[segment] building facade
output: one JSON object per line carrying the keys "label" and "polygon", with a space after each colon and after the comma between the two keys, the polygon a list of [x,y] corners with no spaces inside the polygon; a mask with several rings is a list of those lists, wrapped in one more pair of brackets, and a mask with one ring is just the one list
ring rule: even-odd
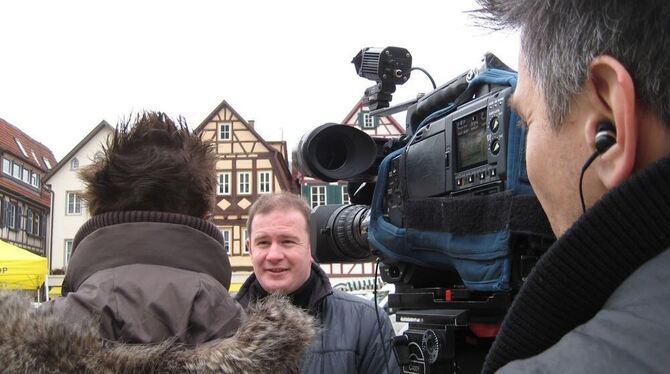
{"label": "building facade", "polygon": [[[396,138],[404,135],[404,129],[392,116],[376,117],[370,116],[368,107],[360,100],[345,117],[342,124],[356,127],[371,136],[382,138]],[[349,204],[349,193],[346,181],[341,181],[328,183],[314,178],[304,176],[299,173],[293,173],[299,182],[302,196],[306,199],[309,205],[313,208],[320,205],[333,204]],[[320,264],[330,277],[346,277],[369,276],[374,275],[374,264],[370,263],[362,264]]]}
{"label": "building facade", "polygon": [[[102,121],[67,154],[49,173],[45,178],[45,182],[49,187],[52,193],[52,206],[49,235],[49,263],[50,273],[62,273],[66,270],[72,250],[72,246],[75,235],[79,228],[91,217],[81,197],[85,186],[78,175],[80,169],[92,163],[98,157],[102,156],[102,147],[106,142],[109,135],[113,134],[114,130],[107,122]],[[54,279],[49,284],[58,285],[58,280]]]}
{"label": "building facade", "polygon": [[50,210],[50,194],[45,188],[43,181],[46,174],[56,163],[53,153],[44,145],[33,139],[16,127],[0,118],[0,157],[2,161],[0,175],[0,239],[39,255],[46,256],[47,222]]}
{"label": "building facade", "polygon": [[246,223],[249,206],[262,194],[293,190],[287,160],[287,147],[284,141],[270,142],[263,139],[254,128],[254,121],[245,121],[224,99],[199,126],[196,131],[204,139],[214,143],[217,155],[217,202],[212,221],[221,229],[229,256],[233,271],[233,283],[244,279],[252,270],[251,262],[245,243],[247,238]]}

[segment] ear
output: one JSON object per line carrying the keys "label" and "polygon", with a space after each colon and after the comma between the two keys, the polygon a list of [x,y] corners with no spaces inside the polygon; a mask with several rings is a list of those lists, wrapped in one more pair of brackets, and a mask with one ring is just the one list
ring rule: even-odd
{"label": "ear", "polygon": [[251,245],[250,244],[250,240],[248,239],[246,239],[245,244],[247,249],[250,256],[253,256],[253,250]]}
{"label": "ear", "polygon": [[596,108],[597,115],[591,116],[585,127],[587,142],[595,152],[595,140],[596,130],[600,122],[609,121],[616,127],[616,143],[605,152],[599,156],[600,161],[594,164],[599,179],[608,190],[617,186],[631,175],[635,166],[638,138],[638,122],[636,114],[636,106],[635,89],[632,78],[624,66],[617,60],[609,56],[598,56],[590,63],[588,88],[591,92],[592,105]]}

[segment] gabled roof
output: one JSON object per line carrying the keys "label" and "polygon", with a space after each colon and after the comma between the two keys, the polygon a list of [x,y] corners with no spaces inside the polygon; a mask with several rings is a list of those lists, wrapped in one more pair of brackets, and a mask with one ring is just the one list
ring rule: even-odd
{"label": "gabled roof", "polygon": [[284,171],[280,177],[286,186],[291,186],[290,179],[291,181],[291,175],[288,166],[288,162],[280,151],[270,143],[264,140],[264,138],[258,134],[253,126],[252,126],[224,99],[201,123],[194,131],[196,133],[201,133],[204,128],[222,109],[226,108],[231,111],[234,116],[242,122],[245,126],[269,151],[273,153],[276,161]]}
{"label": "gabled roof", "polygon": [[261,136],[256,132],[254,126],[251,126],[233,107],[229,105],[225,99],[203,120],[203,121],[193,132],[200,133],[203,129],[222,109],[226,108],[232,112],[234,116],[242,122],[250,131],[265,147],[271,151],[281,154],[276,148],[269,143]]}
{"label": "gabled roof", "polygon": [[[8,153],[20,160],[44,172],[50,171],[43,159],[47,159],[52,167],[56,164],[56,160],[51,150],[39,142],[35,140],[16,127],[12,125],[0,118],[0,151]],[[18,139],[26,153],[24,154],[17,143]]]}
{"label": "gabled roof", "polygon": [[258,139],[265,146],[269,149],[274,150],[275,148],[269,145],[255,130],[254,126],[252,126],[224,99],[203,121],[195,130],[196,134],[197,133],[201,132],[204,127],[224,108],[226,108],[232,112],[234,116],[240,120]]}
{"label": "gabled roof", "polygon": [[[353,117],[357,112],[364,110],[365,106],[363,102],[363,97],[358,102],[353,108],[347,115],[342,122],[344,124],[348,123]],[[384,116],[383,118],[389,121],[394,128],[400,133],[398,134],[404,134],[405,130],[403,128],[395,119],[395,118],[389,115],[390,116]]]}
{"label": "gabled roof", "polygon": [[67,155],[62,158],[60,162],[54,166],[44,178],[45,183],[66,164],[67,164],[72,157],[84,146],[92,139],[101,131],[106,128],[107,128],[113,131],[115,129],[104,120],[102,120],[99,124],[74,147]]}

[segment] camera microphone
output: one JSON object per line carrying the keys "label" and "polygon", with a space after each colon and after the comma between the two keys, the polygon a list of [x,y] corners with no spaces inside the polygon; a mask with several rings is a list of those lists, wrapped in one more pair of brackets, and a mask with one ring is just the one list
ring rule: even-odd
{"label": "camera microphone", "polygon": [[595,145],[596,149],[582,167],[579,184],[580,199],[583,213],[585,212],[585,205],[583,193],[583,179],[585,172],[595,159],[600,155],[606,152],[610,147],[616,143],[616,129],[611,122],[601,122],[597,128],[595,138]]}

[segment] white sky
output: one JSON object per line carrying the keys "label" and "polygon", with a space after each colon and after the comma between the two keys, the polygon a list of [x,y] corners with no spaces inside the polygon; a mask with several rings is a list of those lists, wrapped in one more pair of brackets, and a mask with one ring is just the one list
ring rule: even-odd
{"label": "white sky", "polygon": [[[114,125],[129,113],[149,109],[185,116],[191,128],[196,128],[224,98],[245,120],[256,120],[256,130],[267,140],[287,139],[290,149],[303,133],[320,124],[342,121],[372,82],[357,76],[351,59],[363,47],[397,46],[406,48],[413,54],[413,65],[428,69],[438,85],[476,65],[484,51],[491,51],[513,68],[517,68],[518,38],[517,33],[495,33],[475,27],[473,18],[462,12],[476,8],[474,1],[294,1],[5,1],[0,3],[0,116],[50,148],[59,160],[103,119]],[[416,70],[409,82],[397,88],[393,102],[399,103],[431,90],[430,81]],[[404,115],[396,117],[404,124]]]}

